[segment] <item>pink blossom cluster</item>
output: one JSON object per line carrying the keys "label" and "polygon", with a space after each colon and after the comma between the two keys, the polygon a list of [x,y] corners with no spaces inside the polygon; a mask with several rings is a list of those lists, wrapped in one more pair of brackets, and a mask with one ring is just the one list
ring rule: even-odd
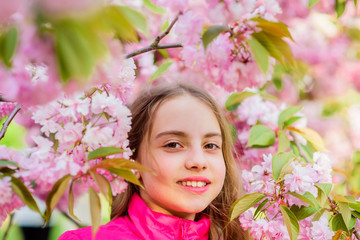
{"label": "pink blossom cluster", "polygon": [[16,194],[12,191],[10,180],[11,182],[11,177],[7,176],[0,179],[0,227],[6,218],[8,214],[13,212],[14,210],[18,209],[23,206],[24,206],[24,204]]}
{"label": "pink blossom cluster", "polygon": [[51,38],[44,36],[40,37],[35,26],[27,24],[28,25],[22,25],[19,29],[19,42],[17,51],[13,59],[12,67],[8,68],[1,64],[0,65],[0,72],[1,84],[0,93],[2,97],[9,101],[16,101],[24,106],[28,106],[45,103],[55,98],[60,95],[61,88],[60,79],[58,75],[55,59],[52,40]]}
{"label": "pink blossom cluster", "polygon": [[[251,211],[246,212],[240,216],[240,221],[244,229],[249,229],[251,235],[256,239],[262,239],[266,236],[266,239],[288,239],[289,237],[281,215],[279,205],[287,205],[290,207],[294,204],[300,206],[307,204],[287,193],[294,192],[302,195],[308,191],[316,197],[318,195],[318,191],[314,184],[323,183],[331,183],[331,169],[329,157],[323,152],[314,152],[313,157],[314,163],[308,163],[306,164],[295,161],[291,162],[291,166],[292,170],[283,177],[283,184],[277,183],[273,180],[272,163],[272,154],[264,155],[262,163],[252,167],[251,171],[243,170],[242,174],[244,187],[247,193],[254,193],[252,192],[264,193],[270,204],[265,213],[268,218],[261,218],[255,219]],[[299,239],[330,239],[334,234],[329,228],[328,221],[324,215],[319,221],[312,222],[312,216],[299,221],[300,227]]]}
{"label": "pink blossom cluster", "polygon": [[[86,94],[77,94],[60,98],[45,105],[33,108],[33,120],[41,126],[41,135],[31,137],[36,145],[28,150],[29,157],[25,159],[21,162],[21,167],[25,169],[17,174],[23,178],[36,183],[35,194],[43,199],[51,189],[55,182],[65,175],[69,174],[77,178],[82,178],[84,182],[89,182],[94,185],[88,174],[88,170],[100,162],[101,159],[87,160],[89,152],[101,147],[117,147],[125,150],[125,152],[113,155],[110,157],[124,158],[128,159],[132,153],[128,146],[127,134],[130,129],[131,118],[130,117],[131,113],[122,100],[109,92],[110,86],[95,88],[90,92]],[[103,174],[108,180],[112,182],[114,194],[121,192],[125,189],[126,185],[122,179],[109,173],[104,170],[96,170]]]}
{"label": "pink blossom cluster", "polygon": [[0,119],[4,118],[6,116],[10,115],[14,108],[15,108],[16,104],[17,103],[11,102],[0,102]]}
{"label": "pink blossom cluster", "polygon": [[[13,191],[11,187],[11,177],[9,176],[0,175],[0,227],[2,223],[6,218],[8,214],[21,207],[25,205],[20,199]],[[24,154],[1,145],[0,148],[0,159],[10,161],[17,164],[21,167],[22,162],[24,162],[25,158]],[[31,189],[31,184],[23,178],[18,175],[18,170],[14,173],[14,177],[19,177],[24,183],[27,186]],[[13,170],[17,170],[17,167],[11,164],[5,166],[0,167],[0,170],[2,167],[6,167]]]}

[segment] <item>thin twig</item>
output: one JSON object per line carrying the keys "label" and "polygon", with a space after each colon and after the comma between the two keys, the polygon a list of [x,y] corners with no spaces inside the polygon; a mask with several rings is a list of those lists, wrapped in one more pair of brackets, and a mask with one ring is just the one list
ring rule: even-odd
{"label": "thin twig", "polygon": [[182,14],[180,11],[170,24],[166,30],[155,38],[155,39],[149,46],[133,51],[129,53],[125,54],[125,58],[130,58],[143,53],[150,51],[159,49],[176,48],[182,47],[182,44],[180,43],[164,44],[160,45],[159,42],[167,35],[168,35],[178,19],[180,14]]}
{"label": "thin twig", "polygon": [[176,43],[172,44],[166,44],[154,46],[149,46],[136,50],[125,55],[125,58],[130,58],[143,53],[154,50],[160,49],[173,48],[177,48],[182,47],[182,44],[180,43]]}
{"label": "thin twig", "polygon": [[21,107],[21,105],[19,104],[17,104],[14,109],[13,109],[11,113],[3,124],[2,128],[0,132],[0,141],[4,136],[6,131],[10,123],[13,119],[17,113],[18,112],[20,111]]}
{"label": "thin twig", "polygon": [[14,215],[13,211],[12,213],[9,214],[10,220],[8,225],[6,229],[5,228],[4,236],[3,234],[2,240],[5,240],[11,227]]}
{"label": "thin twig", "polygon": [[63,211],[60,212],[69,220],[73,223],[79,228],[81,228],[85,226],[81,224],[72,218],[70,215]]}
{"label": "thin twig", "polygon": [[306,155],[297,139],[297,138],[294,133],[290,132],[290,134],[293,138],[295,144],[299,150],[300,154],[305,160],[305,161],[309,163],[310,162],[311,162],[307,155]]}

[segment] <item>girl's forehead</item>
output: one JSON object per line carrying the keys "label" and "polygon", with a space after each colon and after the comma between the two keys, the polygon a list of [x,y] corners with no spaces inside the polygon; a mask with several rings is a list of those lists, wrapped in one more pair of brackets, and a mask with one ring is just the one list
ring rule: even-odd
{"label": "girl's forehead", "polygon": [[184,130],[184,132],[189,131],[200,130],[206,132],[213,131],[220,131],[220,125],[218,120],[212,108],[207,104],[203,101],[197,98],[190,95],[181,95],[168,99],[160,104],[157,108],[152,119],[152,133],[157,134],[154,132],[169,130]]}

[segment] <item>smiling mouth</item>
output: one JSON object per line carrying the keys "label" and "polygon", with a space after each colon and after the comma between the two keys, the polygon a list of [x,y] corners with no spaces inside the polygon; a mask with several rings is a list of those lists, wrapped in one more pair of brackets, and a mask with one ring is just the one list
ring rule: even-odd
{"label": "smiling mouth", "polygon": [[204,186],[208,185],[208,183],[204,181],[181,181],[177,182],[177,183],[183,186],[192,187],[196,187],[194,188],[199,187],[197,188],[206,187]]}

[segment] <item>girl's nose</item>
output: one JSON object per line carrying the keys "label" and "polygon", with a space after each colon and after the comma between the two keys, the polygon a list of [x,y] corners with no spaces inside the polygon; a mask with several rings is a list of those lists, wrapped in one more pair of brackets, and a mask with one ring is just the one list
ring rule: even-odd
{"label": "girl's nose", "polygon": [[194,148],[189,151],[188,152],[185,163],[185,167],[190,170],[194,170],[199,171],[204,170],[208,167],[207,164],[208,164],[207,159],[205,153],[201,147],[197,148]]}

